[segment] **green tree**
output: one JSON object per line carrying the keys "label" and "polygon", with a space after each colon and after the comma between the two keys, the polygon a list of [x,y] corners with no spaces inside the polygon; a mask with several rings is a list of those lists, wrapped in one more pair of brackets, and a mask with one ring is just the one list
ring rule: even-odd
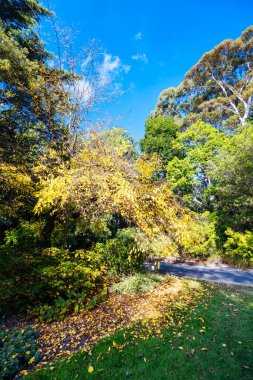
{"label": "green tree", "polygon": [[217,212],[219,219],[219,227],[222,234],[229,226],[236,231],[242,232],[246,230],[253,231],[253,188],[252,184],[253,172],[253,125],[250,124],[241,128],[238,134],[234,135],[223,147],[216,162],[210,167],[208,171],[213,183],[212,191],[217,200]]}
{"label": "green tree", "polygon": [[219,150],[223,145],[226,140],[225,134],[219,131],[214,127],[199,120],[198,122],[190,126],[185,132],[179,133],[177,138],[173,143],[173,149],[175,156],[168,164],[166,168],[168,182],[174,192],[180,196],[185,204],[195,209],[203,209],[212,207],[212,195],[209,194],[209,189],[212,184],[207,168],[218,159]]}
{"label": "green tree", "polygon": [[116,149],[118,153],[130,159],[135,159],[138,157],[138,153],[136,144],[131,136],[124,128],[119,127],[115,127],[111,129],[105,129],[102,133],[107,143],[115,149]]}
{"label": "green tree", "polygon": [[173,155],[172,150],[172,145],[173,141],[176,137],[178,129],[177,126],[171,117],[167,117],[160,115],[161,116],[147,118],[145,125],[145,136],[140,142],[142,152],[148,154],[156,153],[163,164],[163,168],[165,168],[167,163],[171,159]]}
{"label": "green tree", "polygon": [[36,33],[34,28],[41,17],[52,14],[35,0],[21,1],[14,0],[12,1],[1,1],[0,44],[1,55],[0,64],[0,105],[1,109],[0,124],[0,159],[9,163],[30,164],[41,152],[44,145],[52,141],[59,146],[59,151],[66,134],[64,126],[63,104],[69,101],[63,86],[63,82],[70,78],[69,74],[47,67],[47,60],[50,55],[44,48],[44,44]]}

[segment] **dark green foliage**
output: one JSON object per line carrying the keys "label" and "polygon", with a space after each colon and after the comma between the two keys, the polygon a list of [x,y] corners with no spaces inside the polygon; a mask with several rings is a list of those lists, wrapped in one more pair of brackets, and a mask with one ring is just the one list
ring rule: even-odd
{"label": "dark green foliage", "polygon": [[96,295],[89,298],[85,290],[84,289],[81,293],[77,293],[73,290],[69,290],[67,297],[54,297],[54,298],[51,304],[45,303],[32,309],[31,314],[37,317],[41,321],[46,321],[50,322],[56,320],[62,320],[68,315],[72,313],[77,313],[81,311],[85,311],[93,308],[101,302],[105,301],[108,297],[107,287],[106,287]]}
{"label": "dark green foliage", "polygon": [[243,127],[229,140],[223,146],[220,152],[216,165],[210,167],[209,171],[213,184],[211,191],[217,203],[217,212],[221,231],[229,227],[237,231],[242,232],[246,230],[253,231],[253,189],[252,185],[253,171],[253,125],[249,124]]}
{"label": "dark green foliage", "polygon": [[4,24],[7,29],[15,29],[19,30],[24,28],[26,29],[30,27],[35,26],[41,17],[51,15],[51,13],[36,0],[0,0],[1,18]]}
{"label": "dark green foliage", "polygon": [[42,305],[44,303],[51,304],[56,299],[61,298],[69,303],[66,305],[66,312],[73,311],[75,300],[82,299],[82,301],[88,297],[101,292],[104,288],[106,284],[106,276],[100,259],[95,254],[91,255],[89,251],[80,250],[74,251],[70,251],[66,249],[54,247],[42,250],[40,247],[40,239],[41,231],[45,225],[44,221],[30,223],[23,220],[16,229],[12,229],[6,234],[5,243],[0,248],[0,294],[1,302],[0,313],[4,314],[18,310],[26,310],[29,304],[32,308],[36,304]]}
{"label": "dark green foliage", "polygon": [[[0,295],[1,303],[0,312],[2,316],[18,311],[27,311],[29,306],[30,313],[44,319],[50,320],[62,318],[67,314],[91,307],[105,297],[108,284],[108,270],[114,276],[131,273],[135,270],[139,270],[146,256],[146,252],[141,249],[136,241],[136,234],[134,229],[116,230],[124,222],[117,223],[117,228],[112,223],[112,218],[108,218],[109,223],[112,233],[105,224],[89,224],[83,225],[72,220],[69,222],[66,242],[63,238],[65,229],[64,224],[62,231],[59,221],[55,224],[52,236],[52,244],[58,243],[58,247],[53,247],[42,249],[41,236],[46,224],[45,220],[29,222],[24,220],[15,228],[11,228],[5,232],[4,244],[0,245]],[[63,242],[72,246],[72,250],[62,247]],[[83,245],[86,249],[75,249]],[[112,234],[116,238],[110,238]],[[100,243],[95,241],[104,241]]]}
{"label": "dark green foliage", "polygon": [[140,142],[142,152],[149,154],[157,153],[159,157],[163,164],[164,168],[173,155],[172,152],[172,142],[176,137],[178,128],[172,118],[168,117],[160,116],[155,117],[147,119],[145,125],[145,136]]}
{"label": "dark green foliage", "polygon": [[[72,251],[52,247],[43,251],[35,250],[16,253],[2,251],[1,256],[1,314],[11,313],[16,310],[27,310],[28,304],[34,315],[42,314],[52,319],[52,313],[56,316],[62,316],[73,311],[77,311],[86,304],[88,298],[101,293],[105,288],[107,284],[107,277],[104,268],[97,260],[96,256],[90,255],[90,251]],[[42,305],[46,305],[45,309]]]}
{"label": "dark green foliage", "polygon": [[107,240],[105,243],[97,243],[94,248],[94,253],[99,254],[103,263],[112,275],[116,276],[115,275],[119,276],[132,273],[136,271],[140,270],[142,264],[147,256],[147,252],[141,248],[138,244],[136,240],[136,234],[134,229],[122,229],[117,232],[115,238]]}
{"label": "dark green foliage", "polygon": [[36,332],[32,327],[28,327],[24,329],[15,329],[11,330],[5,329],[0,330],[0,377],[3,379],[9,379],[13,378],[16,373],[20,370],[30,365],[34,364],[38,362],[40,358],[40,354],[37,350],[36,337]]}

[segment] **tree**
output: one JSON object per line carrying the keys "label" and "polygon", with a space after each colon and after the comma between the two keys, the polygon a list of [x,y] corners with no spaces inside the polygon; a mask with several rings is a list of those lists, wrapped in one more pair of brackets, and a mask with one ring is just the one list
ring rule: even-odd
{"label": "tree", "polygon": [[237,40],[228,39],[222,42],[211,51],[205,53],[196,65],[192,67],[186,75],[185,79],[177,89],[169,89],[162,92],[159,99],[154,114],[158,114],[169,115],[173,117],[177,116],[184,119],[187,125],[187,120],[191,121],[195,121],[199,118],[214,125],[219,127],[225,124],[229,126],[245,125],[252,109],[253,101],[253,27],[248,27]]}
{"label": "tree", "polygon": [[178,128],[177,126],[171,117],[166,117],[159,115],[161,116],[147,118],[145,125],[145,136],[140,142],[141,149],[143,153],[149,154],[156,153],[161,161],[164,169],[168,162],[172,157],[172,145],[173,141],[176,137]]}
{"label": "tree", "polygon": [[174,158],[168,164],[166,168],[168,182],[172,189],[183,201],[187,205],[195,209],[203,209],[212,207],[212,198],[207,191],[212,184],[210,177],[208,173],[208,168],[211,163],[217,161],[220,149],[226,141],[226,137],[224,133],[220,132],[214,127],[199,120],[198,122],[190,126],[185,132],[179,133],[177,138],[173,143]]}
{"label": "tree", "polygon": [[250,124],[241,128],[222,148],[217,161],[210,166],[208,171],[213,183],[212,192],[217,200],[217,212],[219,219],[219,227],[222,233],[229,227],[237,231],[242,232],[246,230],[253,231],[253,160],[253,125]]}
{"label": "tree", "polygon": [[134,226],[148,237],[152,238],[165,236],[167,240],[167,245],[176,252],[179,247],[183,247],[191,241],[191,217],[176,201],[165,181],[158,182],[153,180],[154,173],[160,165],[156,156],[146,158],[141,156],[137,161],[130,160],[107,142],[102,134],[91,131],[82,145],[77,155],[71,159],[69,168],[60,167],[50,175],[44,163],[39,162],[37,170],[41,179],[37,194],[37,203],[34,210],[38,214],[43,216],[44,213],[56,214],[63,220],[74,215],[78,215],[87,223],[102,220],[106,215],[117,214],[124,218],[129,224]]}
{"label": "tree", "polygon": [[32,28],[41,17],[51,14],[36,1],[8,1],[3,3],[3,15],[0,25],[0,47],[1,51],[0,70],[0,101],[1,113],[0,158],[10,163],[25,164],[30,164],[42,150],[44,145],[53,141],[60,146],[66,134],[64,127],[63,103],[68,101],[68,97],[62,84],[71,78],[69,74],[47,66],[47,60],[49,55],[44,48],[44,44]]}
{"label": "tree", "polygon": [[123,156],[129,159],[135,159],[138,157],[138,153],[137,149],[136,144],[131,136],[124,128],[119,127],[115,127],[111,129],[106,129],[102,132],[102,136],[105,138],[106,142],[116,150],[118,154]]}

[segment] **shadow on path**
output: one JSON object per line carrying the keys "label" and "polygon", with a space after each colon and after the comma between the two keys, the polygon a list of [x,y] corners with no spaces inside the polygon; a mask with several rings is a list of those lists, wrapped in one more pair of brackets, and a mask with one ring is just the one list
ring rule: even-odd
{"label": "shadow on path", "polygon": [[[243,270],[231,268],[215,266],[190,265],[184,264],[170,264],[161,262],[161,264],[159,272],[162,274],[172,274],[176,276],[193,278],[208,281],[237,284],[252,285],[253,287],[253,270]],[[149,269],[151,268],[151,264],[146,264]]]}

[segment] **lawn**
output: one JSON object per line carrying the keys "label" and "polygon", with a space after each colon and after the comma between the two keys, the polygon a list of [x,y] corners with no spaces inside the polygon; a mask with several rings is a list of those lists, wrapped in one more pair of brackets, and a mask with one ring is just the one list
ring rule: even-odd
{"label": "lawn", "polygon": [[[26,379],[55,379],[59,380],[76,379],[120,379],[151,379],[161,380],[170,379],[177,380],[216,379],[253,379],[253,288],[223,285],[215,285],[191,280],[179,279],[176,284],[184,285],[185,291],[180,290],[172,301],[167,302],[163,291],[160,305],[155,305],[153,313],[144,315],[140,320],[118,332],[112,336],[101,340],[93,347],[71,355],[27,376]],[[164,288],[164,283],[159,289]]]}

